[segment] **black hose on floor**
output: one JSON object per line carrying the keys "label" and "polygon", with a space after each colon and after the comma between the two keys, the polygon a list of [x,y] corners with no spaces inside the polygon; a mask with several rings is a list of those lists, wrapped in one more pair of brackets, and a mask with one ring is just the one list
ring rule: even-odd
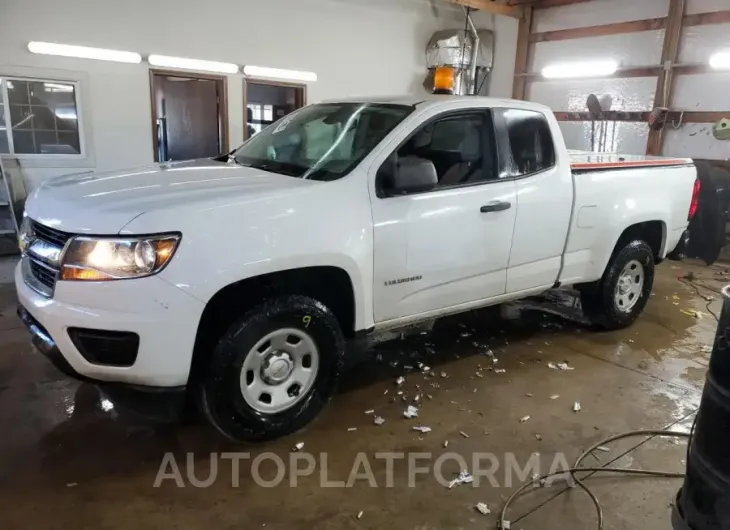
{"label": "black hose on floor", "polygon": [[537,477],[528,481],[515,491],[507,500],[501,512],[498,522],[498,528],[504,529],[509,526],[506,517],[507,511],[511,503],[528,488],[541,481],[557,476],[563,476],[567,473],[571,473],[571,478],[588,494],[595,506],[598,520],[597,526],[598,530],[603,530],[603,512],[599,500],[583,481],[589,477],[578,478],[575,474],[580,472],[601,473],[606,473],[662,477],[669,478],[683,478],[685,473],[668,472],[651,470],[603,467],[593,468],[580,467],[581,462],[590,454],[600,447],[615,441],[627,438],[640,436],[661,437],[674,437],[691,438],[692,433],[664,430],[637,430],[617,435],[599,442],[584,452],[576,461],[575,465],[571,469],[550,473]]}

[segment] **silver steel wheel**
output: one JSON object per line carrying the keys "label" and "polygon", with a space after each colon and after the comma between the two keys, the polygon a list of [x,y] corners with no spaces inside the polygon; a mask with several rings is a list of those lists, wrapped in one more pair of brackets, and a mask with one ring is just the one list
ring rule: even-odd
{"label": "silver steel wheel", "polygon": [[246,403],[258,412],[269,414],[279,413],[292,407],[307,395],[316,378],[319,365],[319,354],[313,339],[304,331],[293,328],[283,328],[270,333],[257,342],[244,360],[240,376],[241,392]]}
{"label": "silver steel wheel", "polygon": [[622,311],[627,312],[631,311],[641,297],[643,288],[645,275],[643,265],[637,260],[631,260],[626,265],[620,275],[617,284],[614,296],[615,303],[617,308]]}

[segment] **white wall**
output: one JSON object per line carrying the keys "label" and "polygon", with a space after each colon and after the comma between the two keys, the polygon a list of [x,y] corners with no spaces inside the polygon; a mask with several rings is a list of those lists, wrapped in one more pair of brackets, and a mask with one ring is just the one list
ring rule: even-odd
{"label": "white wall", "polygon": [[[27,52],[27,43],[33,40],[135,51],[145,56],[152,53],[317,72],[319,80],[308,87],[309,102],[345,96],[419,93],[425,73],[425,46],[434,30],[462,27],[461,10],[442,1],[413,0],[195,0],[0,0],[0,75],[16,75],[78,81],[89,156],[85,162],[63,167],[61,163],[23,163],[30,188],[48,177],[76,171],[111,170],[153,162],[148,64],[132,65],[37,55]],[[496,55],[491,94],[502,96],[511,94],[518,21],[502,17],[494,18],[480,13],[476,17],[477,27],[496,30]],[[228,76],[229,139],[232,147],[242,142],[243,116],[241,76]]]}
{"label": "white wall", "polygon": [[[529,70],[536,73],[549,63],[606,58],[617,59],[623,67],[660,65],[664,30],[536,43]],[[527,94],[530,99],[549,105],[554,111],[586,111],[586,98],[592,93],[597,95],[610,94],[613,99],[612,110],[645,111],[653,109],[657,79],[653,76],[637,78],[599,79],[555,81],[537,81],[530,83]],[[537,11],[533,31],[544,32],[662,17],[668,14],[669,0],[595,0],[587,3]],[[730,111],[730,73],[713,73],[698,75],[676,75],[672,109],[691,111]],[[667,131],[663,155],[721,159],[730,158],[730,142],[716,141],[712,135],[712,124],[688,124]],[[687,27],[683,30],[678,63],[706,64],[713,53],[721,49],[730,49],[730,24]],[[649,126],[641,123],[619,123],[614,137],[612,124],[608,125],[615,142],[609,142],[609,148],[620,152],[645,154]],[[587,122],[562,122],[561,126],[569,148],[591,149],[591,124]],[[730,0],[687,0],[686,14],[704,13],[730,9]]]}
{"label": "white wall", "polygon": [[[697,111],[730,111],[730,72],[715,72],[697,75],[684,75],[676,77],[672,107],[678,110]],[[684,125],[676,130],[670,130],[666,135],[664,149],[665,155],[725,160],[730,158],[730,141],[719,141],[712,135],[713,123],[693,123]],[[712,54],[721,50],[730,50],[730,24],[712,25],[687,27],[683,29],[679,53],[679,63],[707,63]],[[688,0],[687,13],[693,14],[730,9],[730,2],[726,0]]]}

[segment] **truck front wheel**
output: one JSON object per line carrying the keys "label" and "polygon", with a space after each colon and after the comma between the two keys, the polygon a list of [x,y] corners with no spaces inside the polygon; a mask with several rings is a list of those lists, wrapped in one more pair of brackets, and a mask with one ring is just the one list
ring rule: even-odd
{"label": "truck front wheel", "polygon": [[592,285],[581,287],[581,301],[585,315],[596,325],[607,330],[621,329],[631,325],[641,313],[649,299],[653,284],[655,267],[653,251],[645,241],[634,240],[615,252],[601,280]]}
{"label": "truck front wheel", "polygon": [[279,296],[263,303],[241,317],[224,333],[206,364],[205,372],[197,384],[196,389],[202,411],[209,421],[224,435],[236,441],[262,441],[275,438],[297,431],[316,417],[334,393],[343,365],[345,342],[336,317],[326,306],[311,298],[303,296]]}

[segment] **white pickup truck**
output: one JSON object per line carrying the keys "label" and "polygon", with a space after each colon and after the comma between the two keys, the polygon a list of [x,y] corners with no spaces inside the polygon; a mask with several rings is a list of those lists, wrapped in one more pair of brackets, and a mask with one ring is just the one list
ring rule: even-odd
{"label": "white pickup truck", "polygon": [[69,375],[105,384],[109,392],[148,396],[141,406],[168,406],[190,393],[217,430],[236,440],[262,440],[295,431],[314,418],[332,395],[342,371],[346,339],[537,294],[558,286],[575,285],[581,292],[585,313],[604,329],[628,326],[642,312],[652,288],[655,264],[682,245],[699,190],[692,160],[569,153],[551,109],[527,102],[473,97],[438,96],[406,99],[337,101],[307,106],[273,124],[232,152],[217,159],[169,163],[124,172],[62,177],[43,184],[28,198],[21,233],[22,260],[14,274],[21,314],[39,349]]}

